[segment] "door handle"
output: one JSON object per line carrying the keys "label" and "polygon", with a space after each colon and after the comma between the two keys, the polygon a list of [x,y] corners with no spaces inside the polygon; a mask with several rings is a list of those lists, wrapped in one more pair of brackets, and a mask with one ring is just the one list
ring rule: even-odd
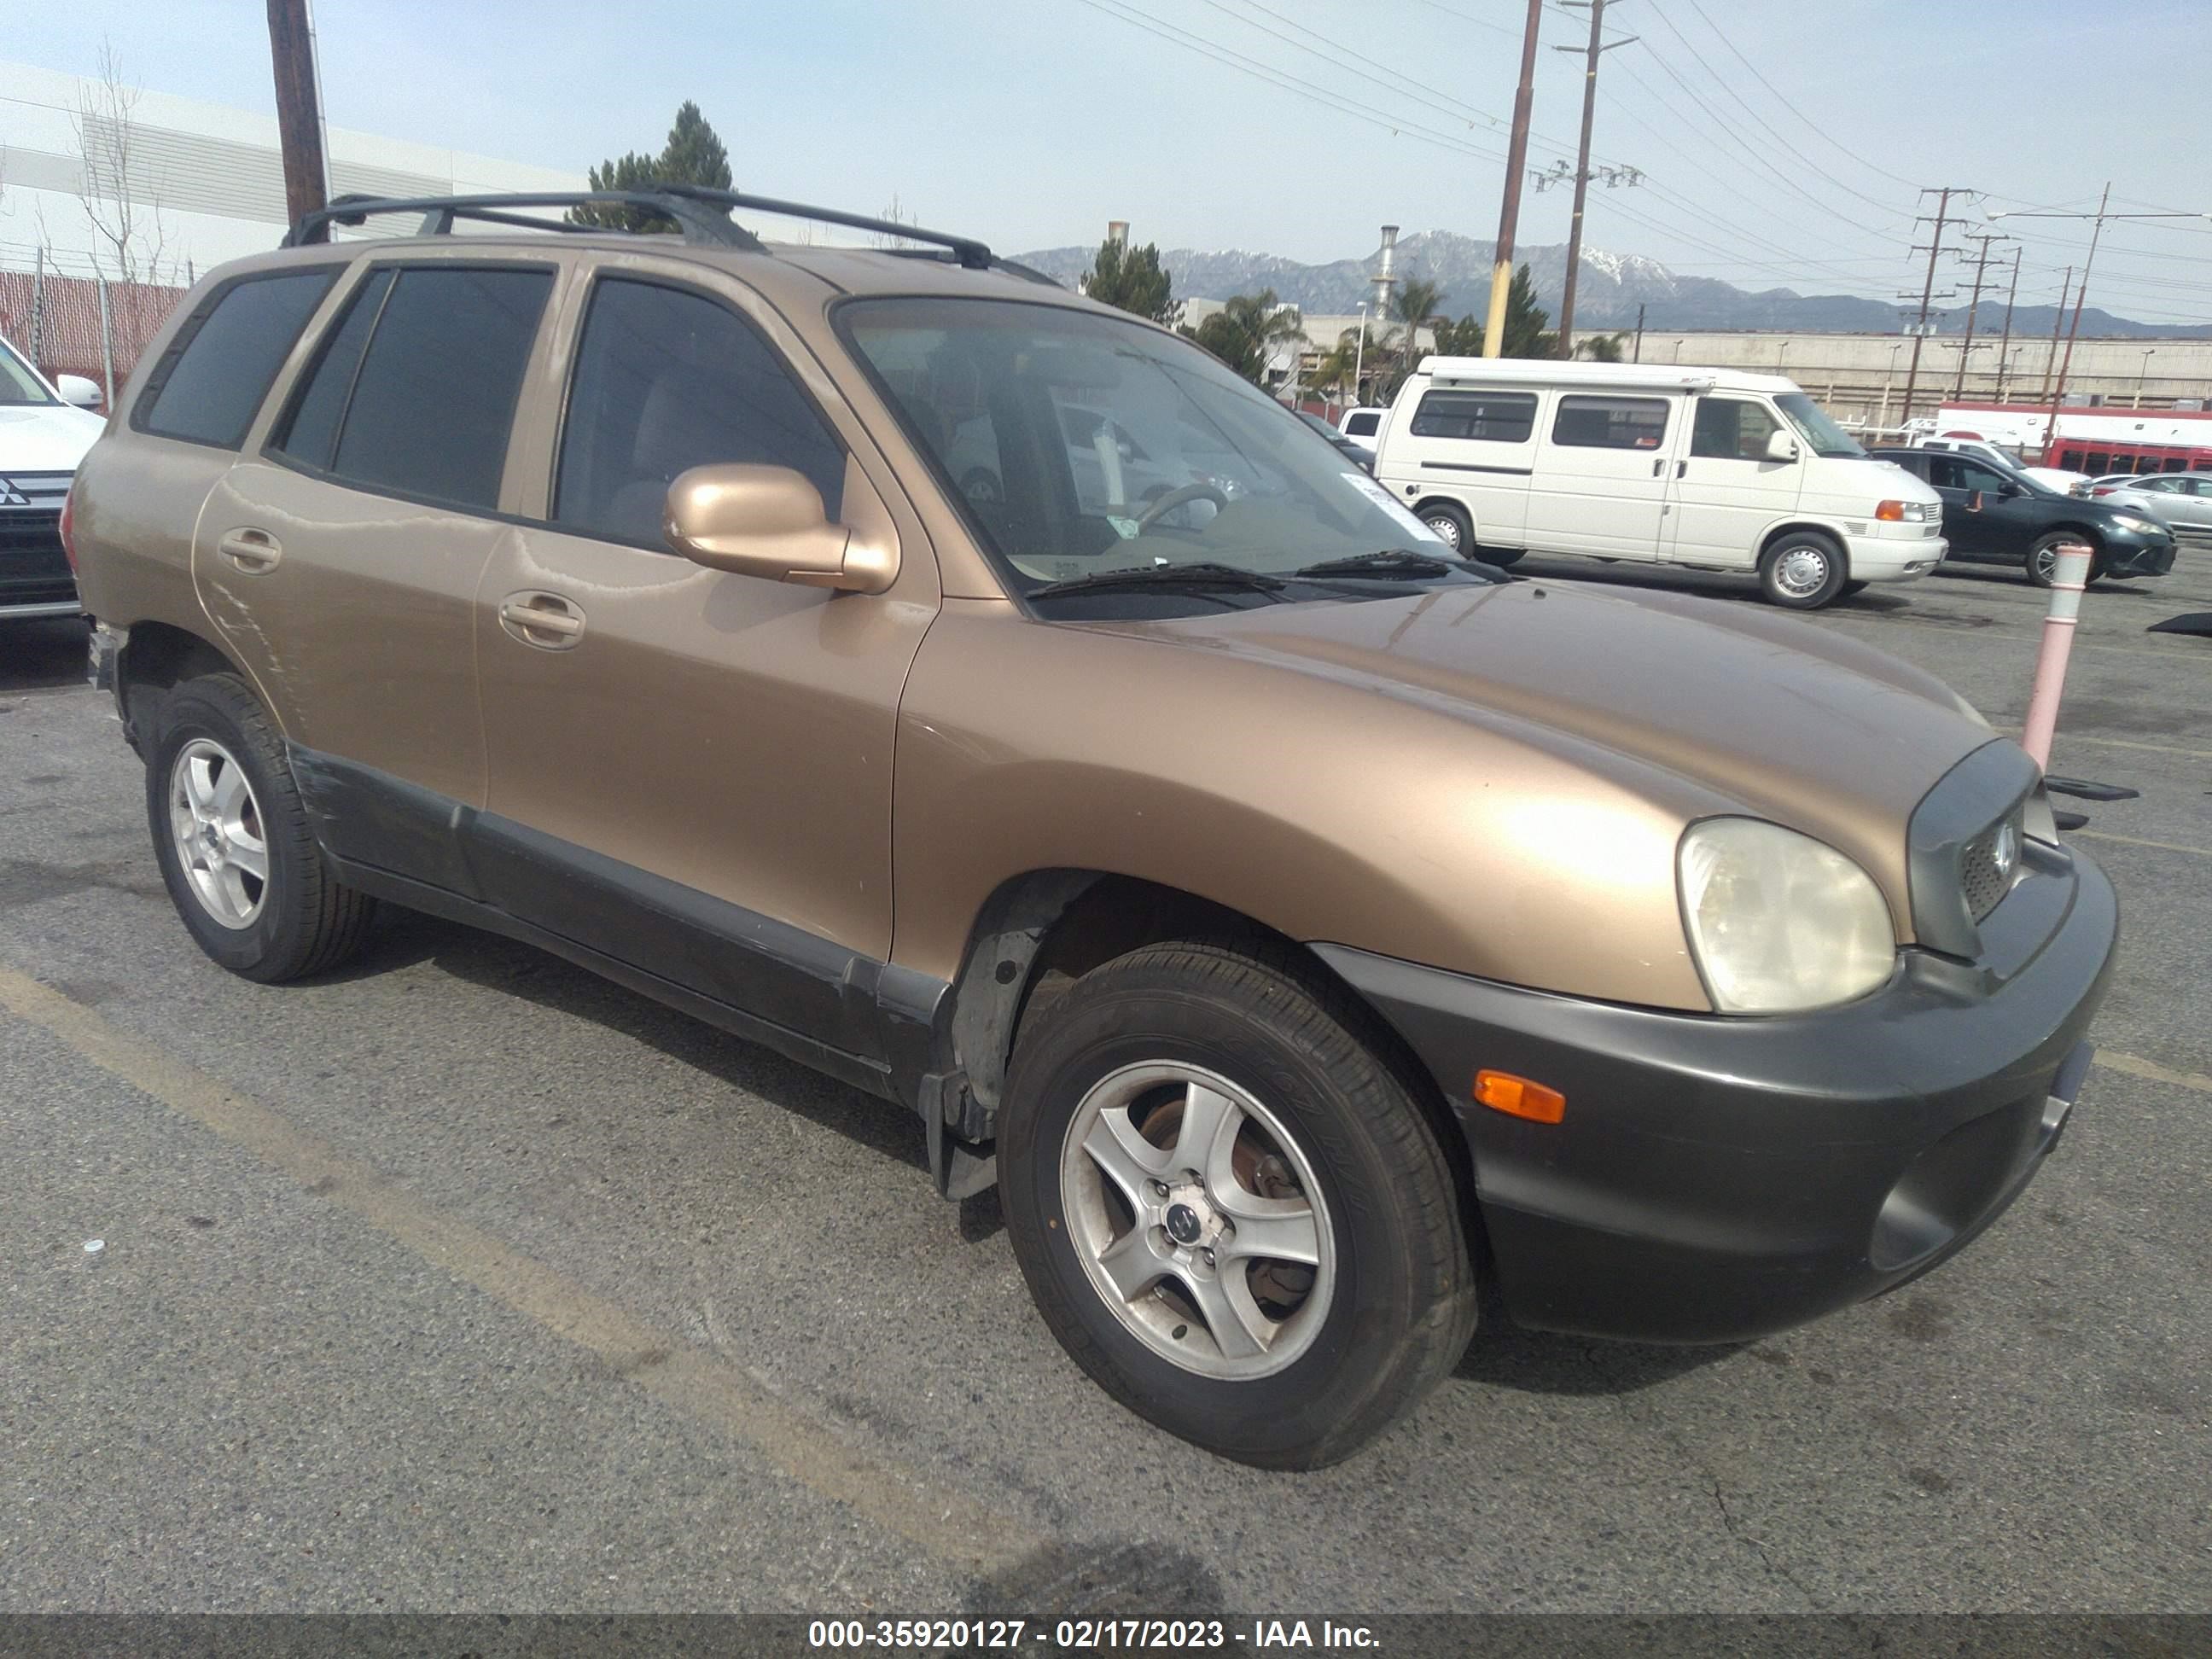
{"label": "door handle", "polygon": [[1686,477],[1686,460],[1677,461],[1675,477],[1679,479]]}
{"label": "door handle", "polygon": [[242,527],[226,533],[217,540],[216,550],[240,571],[257,574],[272,568],[282,558],[282,547],[270,533],[254,527]]}
{"label": "door handle", "polygon": [[520,642],[544,649],[566,649],[574,646],[585,630],[586,620],[581,611],[562,596],[544,591],[527,591],[510,595],[501,603],[497,614],[503,630]]}
{"label": "door handle", "polygon": [[1655,459],[1653,465],[1652,477],[1656,477],[1662,476],[1665,465],[1663,457]]}

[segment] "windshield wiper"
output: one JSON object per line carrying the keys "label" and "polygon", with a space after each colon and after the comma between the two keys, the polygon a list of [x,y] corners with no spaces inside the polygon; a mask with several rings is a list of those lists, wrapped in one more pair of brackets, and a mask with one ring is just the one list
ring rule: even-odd
{"label": "windshield wiper", "polygon": [[1023,597],[1032,600],[1071,592],[1113,587],[1200,588],[1229,588],[1273,592],[1287,585],[1279,578],[1215,562],[1195,562],[1188,563],[1115,568],[1051,582],[1028,591]]}
{"label": "windshield wiper", "polygon": [[1409,549],[1394,548],[1334,559],[1300,568],[1290,574],[1297,577],[1322,577],[1340,575],[1358,575],[1386,579],[1418,579],[1441,576],[1468,568],[1464,561],[1424,554]]}

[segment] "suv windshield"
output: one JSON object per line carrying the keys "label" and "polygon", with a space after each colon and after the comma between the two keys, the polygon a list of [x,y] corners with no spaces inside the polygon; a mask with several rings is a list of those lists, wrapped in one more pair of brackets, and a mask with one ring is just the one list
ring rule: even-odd
{"label": "suv windshield", "polygon": [[0,341],[0,405],[51,404],[57,401],[46,390],[38,377],[6,343]]}
{"label": "suv windshield", "polygon": [[1773,400],[1789,422],[1818,456],[1828,458],[1864,458],[1868,452],[1848,433],[1837,424],[1812,398],[1801,392],[1778,395]]}
{"label": "suv windshield", "polygon": [[[1317,434],[1201,350],[1141,325],[1063,307],[979,299],[899,298],[848,301],[837,322],[965,504],[985,543],[1018,593],[1131,568],[1170,573],[1189,565],[1272,576],[1389,550],[1409,549],[1451,562],[1431,573],[1401,562],[1392,574],[1443,578],[1465,569],[1422,524]],[[1292,584],[1280,599],[1342,597],[1341,591]]]}

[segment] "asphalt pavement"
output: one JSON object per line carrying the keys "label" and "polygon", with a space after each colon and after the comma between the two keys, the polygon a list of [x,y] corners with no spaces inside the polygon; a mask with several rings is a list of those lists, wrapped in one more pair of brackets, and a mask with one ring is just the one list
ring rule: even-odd
{"label": "asphalt pavement", "polygon": [[[2140,788],[2074,837],[2118,882],[2126,933],[2092,1072],[2063,1146],[2016,1207],[1963,1256],[1895,1296],[1749,1347],[1664,1351],[1489,1329],[1414,1418],[1351,1463],[1310,1475],[1268,1475],[1212,1459],[1128,1417],[1065,1360],[1030,1309],[991,1196],[950,1206],[932,1194],[911,1118],[527,948],[418,916],[391,916],[363,961],[314,984],[260,988],[213,968],[176,923],[148,847],[141,769],[82,674],[82,624],[0,625],[0,1611],[789,1610],[838,1616],[1022,1611],[2212,1611],[2212,641],[2144,634],[2147,622],[2212,605],[2212,553],[2193,549],[2163,581],[2100,586],[2087,602],[2054,769]],[[2004,572],[1968,573],[1858,595],[1815,621],[1939,672],[2002,728],[2020,722],[2044,596]],[[1528,574],[1668,584],[1753,604],[1748,582],[1530,559]]]}

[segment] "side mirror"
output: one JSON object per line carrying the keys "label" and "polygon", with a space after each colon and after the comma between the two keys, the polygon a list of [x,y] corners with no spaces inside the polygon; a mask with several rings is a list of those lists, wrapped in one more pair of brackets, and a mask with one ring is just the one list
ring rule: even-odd
{"label": "side mirror", "polygon": [[88,378],[70,373],[56,376],[55,386],[62,399],[70,405],[96,411],[103,403],[103,394],[98,383]]}
{"label": "side mirror", "polygon": [[1796,461],[1800,451],[1796,440],[1786,431],[1778,429],[1771,434],[1766,442],[1764,458],[1769,461],[1786,463]]}
{"label": "side mirror", "polygon": [[2017,497],[2023,493],[2019,484],[2009,480],[2000,486],[1999,494],[2001,497],[2008,499]]}
{"label": "side mirror", "polygon": [[1977,489],[1970,492],[1966,502],[1966,510],[1972,513],[1978,513],[1983,510],[1984,503],[1983,491]]}
{"label": "side mirror", "polygon": [[897,550],[858,536],[849,526],[829,521],[820,494],[811,482],[793,468],[726,462],[693,468],[679,475],[670,486],[665,510],[664,534],[671,547],[708,568],[770,580],[872,593],[884,592],[898,573]]}

